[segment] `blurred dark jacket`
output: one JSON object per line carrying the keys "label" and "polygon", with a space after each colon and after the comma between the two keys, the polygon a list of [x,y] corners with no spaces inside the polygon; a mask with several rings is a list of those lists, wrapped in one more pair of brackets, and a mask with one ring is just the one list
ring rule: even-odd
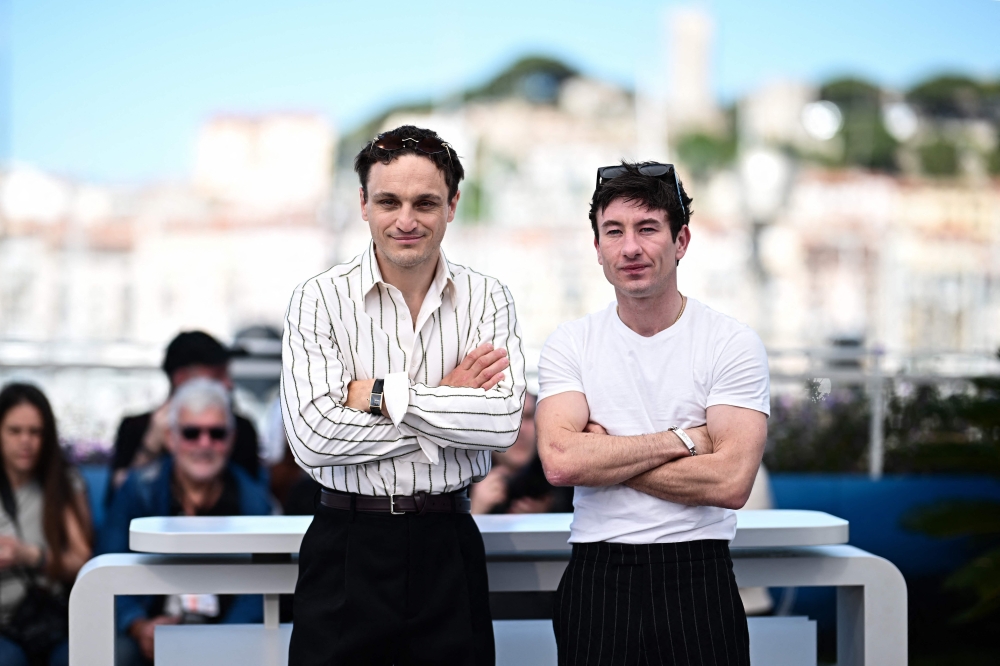
{"label": "blurred dark jacket", "polygon": [[[98,539],[97,554],[129,552],[129,528],[132,519],[151,516],[171,516],[180,514],[180,507],[173,493],[173,458],[166,454],[157,461],[146,466],[133,470],[115,496]],[[218,503],[199,515],[270,515],[273,509],[268,493],[262,485],[252,479],[241,469],[230,463],[223,472],[224,489]],[[136,619],[154,617],[162,612],[163,596],[116,596],[116,622],[119,632],[125,633]],[[219,623],[258,623],[263,621],[263,604],[261,595],[222,595],[220,599],[221,612]]]}

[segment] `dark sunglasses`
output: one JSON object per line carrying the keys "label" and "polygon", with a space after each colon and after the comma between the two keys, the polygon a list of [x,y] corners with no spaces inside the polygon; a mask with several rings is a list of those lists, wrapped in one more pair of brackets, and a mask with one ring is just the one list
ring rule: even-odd
{"label": "dark sunglasses", "polygon": [[183,439],[193,442],[198,441],[203,433],[207,433],[210,439],[217,443],[223,441],[229,436],[229,429],[224,427],[206,427],[186,426],[179,429]]}
{"label": "dark sunglasses", "polygon": [[415,138],[411,137],[401,137],[384,132],[371,141],[370,152],[377,148],[388,151],[394,151],[406,148],[413,149],[425,154],[430,155],[447,152],[450,160],[450,144],[436,137]]}
{"label": "dark sunglasses", "polygon": [[[672,181],[676,189],[679,203],[684,213],[686,223],[688,222],[687,211],[684,206],[679,181],[673,164],[651,163],[637,167],[640,174],[658,179],[668,183]],[[599,189],[604,182],[626,174],[627,170],[623,165],[614,165],[597,168],[597,180],[595,189]]]}

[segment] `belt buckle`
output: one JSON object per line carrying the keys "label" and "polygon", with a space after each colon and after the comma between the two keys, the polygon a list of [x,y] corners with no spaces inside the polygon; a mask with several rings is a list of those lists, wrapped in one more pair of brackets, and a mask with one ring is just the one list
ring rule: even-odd
{"label": "belt buckle", "polygon": [[390,505],[390,515],[403,515],[407,512],[403,511],[396,512],[394,506],[394,495],[389,493]]}

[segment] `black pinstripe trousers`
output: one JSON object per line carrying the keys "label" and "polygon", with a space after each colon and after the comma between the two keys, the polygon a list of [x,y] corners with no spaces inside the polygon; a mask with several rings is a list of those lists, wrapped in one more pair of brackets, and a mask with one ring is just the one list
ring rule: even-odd
{"label": "black pinstripe trousers", "polygon": [[623,666],[667,665],[674,666],[749,666],[749,642],[746,618],[734,576],[727,541],[702,540],[682,543],[638,545],[599,542],[574,544],[571,559],[556,593],[553,620],[560,666],[608,665]]}

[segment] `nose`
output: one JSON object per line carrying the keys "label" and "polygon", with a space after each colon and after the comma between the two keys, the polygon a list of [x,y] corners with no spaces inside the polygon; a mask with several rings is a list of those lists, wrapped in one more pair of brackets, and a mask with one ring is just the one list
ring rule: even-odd
{"label": "nose", "polygon": [[628,258],[633,258],[637,257],[642,253],[642,249],[638,241],[638,235],[633,231],[629,229],[624,232],[624,236],[621,248],[622,254]]}
{"label": "nose", "polygon": [[414,208],[408,202],[400,207],[400,212],[396,224],[397,228],[403,232],[410,232],[416,229],[417,225],[417,221]]}

